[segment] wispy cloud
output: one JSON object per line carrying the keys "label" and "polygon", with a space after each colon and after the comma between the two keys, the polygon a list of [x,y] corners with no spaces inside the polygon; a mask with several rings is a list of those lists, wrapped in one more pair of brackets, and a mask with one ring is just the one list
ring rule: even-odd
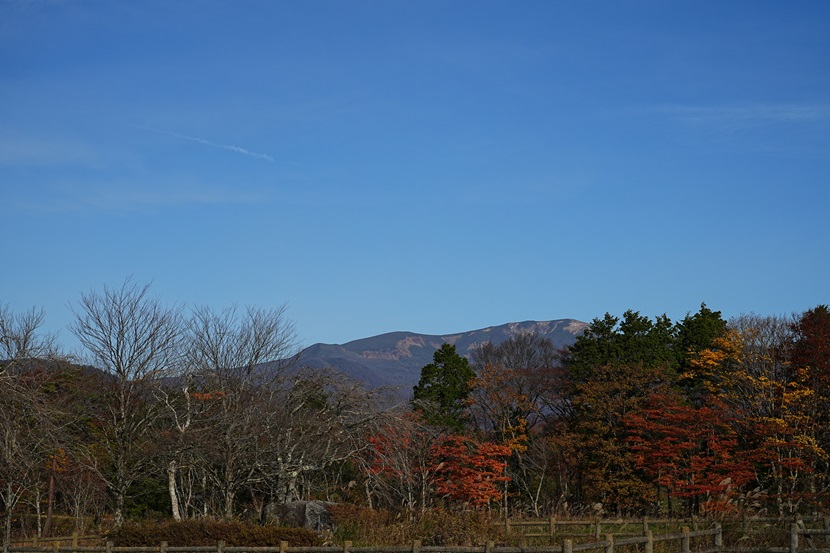
{"label": "wispy cloud", "polygon": [[675,117],[690,124],[695,124],[720,127],[725,130],[731,130],[738,131],[754,127],[774,125],[793,125],[822,123],[830,121],[830,105],[759,104],[742,106],[707,106],[667,105],[657,108],[659,112]]}
{"label": "wispy cloud", "polygon": [[201,144],[222,149],[250,157],[267,161],[274,162],[275,160],[272,156],[265,154],[251,151],[245,148],[236,145],[228,144],[222,144],[210,141],[203,138],[188,135],[161,129],[149,127],[138,126],[137,128],[147,131],[166,135]]}

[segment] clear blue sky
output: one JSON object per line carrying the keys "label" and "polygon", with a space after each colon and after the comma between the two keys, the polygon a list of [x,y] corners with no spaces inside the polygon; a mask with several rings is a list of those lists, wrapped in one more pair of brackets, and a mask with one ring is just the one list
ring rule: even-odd
{"label": "clear blue sky", "polygon": [[169,303],[276,306],[286,303],[302,343],[340,343],[389,331],[448,333],[526,319],[591,318],[632,308],[652,317],[664,313],[676,321],[703,303],[726,314],[787,314],[830,302],[830,2],[538,1],[373,0],[335,1],[0,1],[0,215],[3,236],[0,299],[16,310],[42,305],[50,330],[64,329],[82,292],[134,278]]}

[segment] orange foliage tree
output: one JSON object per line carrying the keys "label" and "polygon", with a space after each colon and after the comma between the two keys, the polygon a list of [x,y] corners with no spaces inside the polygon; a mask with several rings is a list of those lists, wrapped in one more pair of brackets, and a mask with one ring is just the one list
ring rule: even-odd
{"label": "orange foliage tree", "polygon": [[445,438],[434,450],[438,463],[436,467],[436,487],[439,494],[450,500],[463,503],[478,508],[488,506],[502,497],[503,493],[502,485],[510,480],[506,473],[506,461],[512,452],[511,447],[487,442],[480,442],[468,436],[452,435]]}
{"label": "orange foliage tree", "polygon": [[710,397],[707,405],[696,407],[684,403],[679,394],[671,393],[651,395],[645,408],[626,414],[625,421],[637,467],[668,492],[670,515],[672,510],[671,498],[685,498],[689,513],[731,510],[734,506],[733,499],[753,476],[752,466],[748,459],[740,454],[737,434],[729,422],[724,404]]}
{"label": "orange foliage tree", "polygon": [[487,506],[503,497],[504,486],[510,479],[506,472],[506,463],[512,452],[510,446],[481,441],[469,436],[452,434],[427,424],[416,414],[408,414],[389,423],[369,439],[370,446],[364,461],[372,496],[391,505],[398,505],[412,512],[419,508],[422,512],[431,505],[436,497],[478,508]]}

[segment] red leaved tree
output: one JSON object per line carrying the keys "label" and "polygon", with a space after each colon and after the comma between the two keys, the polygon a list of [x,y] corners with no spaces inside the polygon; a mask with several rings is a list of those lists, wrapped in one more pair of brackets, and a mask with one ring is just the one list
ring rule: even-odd
{"label": "red leaved tree", "polygon": [[650,396],[646,408],[626,415],[625,421],[637,467],[667,491],[669,498],[684,498],[689,511],[711,512],[729,510],[734,505],[730,501],[753,476],[752,468],[748,459],[740,454],[737,434],[729,423],[725,406],[716,399],[710,397],[704,405],[696,407],[684,403],[678,394],[672,392]]}
{"label": "red leaved tree", "polygon": [[464,503],[474,507],[484,507],[501,498],[504,492],[503,484],[511,480],[506,474],[507,459],[512,453],[511,446],[486,442],[480,442],[468,436],[452,435],[445,438],[434,450],[438,463],[435,467],[437,492],[452,501]]}

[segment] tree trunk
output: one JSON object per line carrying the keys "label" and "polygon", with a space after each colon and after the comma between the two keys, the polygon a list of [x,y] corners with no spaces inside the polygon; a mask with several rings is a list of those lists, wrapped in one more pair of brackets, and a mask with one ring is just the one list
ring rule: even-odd
{"label": "tree trunk", "polygon": [[299,498],[297,491],[297,476],[292,475],[287,478],[281,479],[285,482],[284,484],[282,502],[284,504],[295,500]]}
{"label": "tree trunk", "polygon": [[224,506],[225,518],[229,519],[233,519],[234,504],[235,496],[235,492],[231,490],[227,490],[225,494],[225,504]]}
{"label": "tree trunk", "polygon": [[168,487],[171,504],[172,515],[175,521],[181,521],[181,517],[176,483],[177,465],[176,460],[171,460],[168,465],[167,474],[168,472]]}
{"label": "tree trunk", "polygon": [[114,524],[116,528],[120,528],[124,522],[124,512],[126,491],[122,489],[118,489],[115,493]]}
{"label": "tree trunk", "polygon": [[373,499],[373,495],[370,486],[368,477],[365,481],[365,490],[369,509],[372,510],[374,509]]}
{"label": "tree trunk", "polygon": [[12,514],[14,502],[13,503],[12,497],[13,489],[11,480],[7,480],[7,490],[5,510],[5,530],[3,544],[4,551],[7,551],[10,544],[12,521]]}
{"label": "tree trunk", "polygon": [[254,518],[264,525],[266,523],[267,515],[267,507],[270,501],[269,498],[260,496],[253,488],[250,492],[252,506],[252,510],[255,514]]}
{"label": "tree trunk", "polygon": [[36,488],[34,505],[35,509],[36,521],[36,536],[39,538],[43,536],[42,520],[41,505],[41,496],[42,492],[39,484]]}
{"label": "tree trunk", "polygon": [[55,488],[55,474],[57,471],[57,455],[53,453],[52,465],[52,469],[49,480],[47,504],[47,514],[45,523],[43,529],[43,535],[46,536],[50,535],[51,530],[53,514],[54,496]]}
{"label": "tree trunk", "polygon": [[[208,507],[209,503],[208,500],[203,500],[202,505],[202,518],[206,518],[208,514]],[[207,490],[207,475],[203,473],[202,480],[202,490]]]}

